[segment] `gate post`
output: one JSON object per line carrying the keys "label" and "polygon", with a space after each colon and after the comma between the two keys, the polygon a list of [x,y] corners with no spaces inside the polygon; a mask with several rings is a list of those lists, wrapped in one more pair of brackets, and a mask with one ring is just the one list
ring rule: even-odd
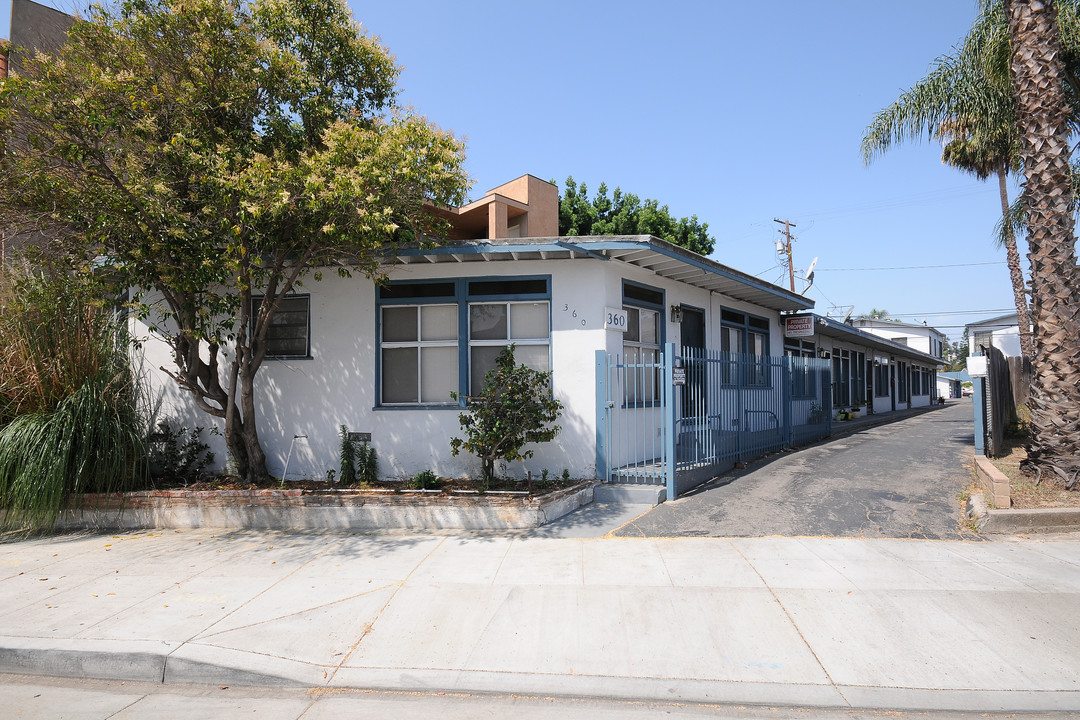
{"label": "gate post", "polygon": [[596,350],[595,355],[595,371],[596,375],[595,392],[596,431],[595,435],[596,447],[596,478],[605,483],[610,480],[608,472],[608,433],[609,409],[608,405],[609,361],[607,353],[603,350]]}
{"label": "gate post", "polygon": [[975,455],[986,456],[986,406],[985,402],[986,390],[986,378],[980,377],[973,377],[973,402],[974,424]]}
{"label": "gate post", "polygon": [[781,411],[783,415],[782,429],[783,435],[782,448],[790,448],[794,445],[793,438],[793,424],[792,417],[793,413],[792,400],[792,381],[794,369],[794,358],[790,356],[781,356]]}
{"label": "gate post", "polygon": [[674,343],[665,343],[662,359],[663,367],[663,407],[665,474],[668,500],[673,500],[677,498],[676,477],[675,435],[675,410],[673,377],[674,355]]}

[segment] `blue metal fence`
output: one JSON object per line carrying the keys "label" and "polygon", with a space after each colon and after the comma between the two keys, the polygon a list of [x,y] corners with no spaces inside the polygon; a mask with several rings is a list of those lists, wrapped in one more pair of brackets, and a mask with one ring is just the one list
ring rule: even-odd
{"label": "blue metal fence", "polygon": [[671,343],[653,357],[643,354],[629,359],[598,352],[596,358],[597,396],[597,475],[607,481],[665,485],[670,499],[742,462],[826,436],[831,432],[831,369],[828,361],[812,358],[757,356],[689,348],[677,356]]}

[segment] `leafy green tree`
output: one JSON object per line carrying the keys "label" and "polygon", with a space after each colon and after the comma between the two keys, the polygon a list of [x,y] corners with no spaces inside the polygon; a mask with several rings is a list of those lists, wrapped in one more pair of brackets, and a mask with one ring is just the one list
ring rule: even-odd
{"label": "leafy green tree", "polygon": [[606,183],[601,183],[596,197],[590,200],[586,183],[578,184],[568,176],[560,199],[559,218],[559,235],[651,235],[704,255],[710,255],[715,247],[715,238],[708,234],[708,223],[701,223],[696,215],[687,218],[675,219],[666,205],[661,206],[657,200],[649,199],[642,201],[637,195],[624,193],[617,187],[609,198]]}
{"label": "leafy green tree", "polygon": [[128,0],[113,9],[94,6],[85,21],[77,19],[60,54],[27,59],[23,73],[0,86],[0,166],[6,181],[0,209],[9,227],[47,228],[58,243],[102,260],[118,285],[142,289],[132,303],[170,345],[176,362],[171,375],[202,410],[224,421],[225,442],[242,478],[258,482],[269,479],[257,429],[255,382],[266,353],[266,335],[282,298],[326,268],[379,278],[379,253],[389,241],[441,230],[427,204],[461,205],[467,186],[462,143],[423,118],[396,107],[398,69],[388,51],[353,22],[342,0]]}
{"label": "leafy green tree", "polygon": [[969,355],[969,340],[967,330],[960,341],[954,342],[946,340],[943,347],[943,358],[946,371],[961,371],[966,369],[966,362]]}
{"label": "leafy green tree", "polygon": [[[494,368],[487,373],[483,388],[477,397],[469,397],[467,411],[459,415],[459,423],[465,435],[464,439],[455,437],[451,439],[451,452],[454,457],[464,450],[477,456],[481,460],[484,483],[489,484],[494,480],[494,465],[500,459],[511,461],[528,459],[533,456],[533,449],[523,449],[525,445],[551,441],[559,433],[560,427],[553,424],[558,418],[563,405],[550,394],[550,373],[541,372],[515,362],[513,344],[500,351]],[[452,393],[455,400],[458,393]]]}

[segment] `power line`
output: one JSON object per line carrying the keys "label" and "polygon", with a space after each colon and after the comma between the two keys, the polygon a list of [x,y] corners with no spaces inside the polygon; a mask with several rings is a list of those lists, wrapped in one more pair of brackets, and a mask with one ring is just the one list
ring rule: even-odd
{"label": "power line", "polygon": [[889,313],[889,317],[916,317],[939,316],[962,315],[968,315],[990,313],[1002,313],[1015,311],[1015,307],[1013,308],[978,310],[948,311],[937,311],[914,313]]}
{"label": "power line", "polygon": [[820,267],[816,269],[820,272],[839,271],[879,271],[912,270],[967,267],[995,265],[1005,265],[1006,261],[993,261],[991,262],[966,263],[935,265],[913,266],[879,267],[845,268],[830,268]]}

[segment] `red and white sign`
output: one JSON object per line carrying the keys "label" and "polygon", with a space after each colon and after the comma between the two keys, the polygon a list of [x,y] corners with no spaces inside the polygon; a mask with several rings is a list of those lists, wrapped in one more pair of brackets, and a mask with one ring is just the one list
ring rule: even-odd
{"label": "red and white sign", "polygon": [[814,334],[814,319],[811,315],[804,317],[789,317],[785,318],[785,337],[791,338],[802,337],[812,337]]}

